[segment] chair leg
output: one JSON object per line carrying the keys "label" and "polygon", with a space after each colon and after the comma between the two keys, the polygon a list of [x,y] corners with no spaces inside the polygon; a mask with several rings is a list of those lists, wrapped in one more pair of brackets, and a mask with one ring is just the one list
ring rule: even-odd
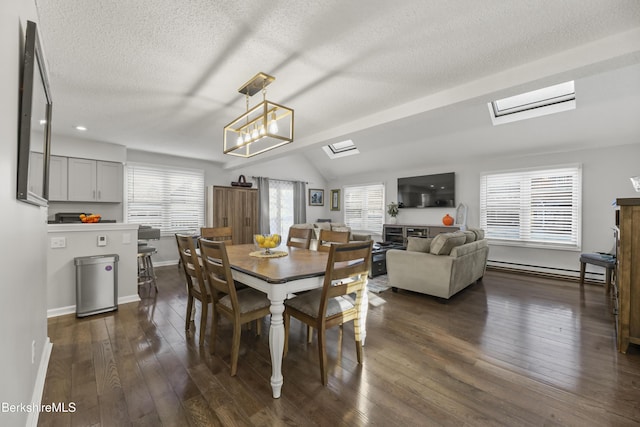
{"label": "chair leg", "polygon": [[326,344],[326,330],[322,328],[318,328],[317,334],[318,336],[318,346],[320,367],[322,384],[326,386],[328,381],[327,365]]}
{"label": "chair leg", "polygon": [[358,364],[363,364],[362,350],[363,346],[362,343],[361,324],[361,320],[358,316],[354,320],[354,332],[356,344],[357,358]]}
{"label": "chair leg", "polygon": [[188,297],[187,307],[186,318],[185,331],[187,331],[190,329],[190,325],[193,307],[193,299],[194,299],[190,294]]}
{"label": "chair leg", "polygon": [[261,320],[263,319],[256,319],[256,335],[259,336],[261,335]]}
{"label": "chair leg", "polygon": [[585,273],[586,267],[586,263],[582,262],[581,261],[580,270],[580,286],[583,286],[584,284]]}
{"label": "chair leg", "polygon": [[215,306],[212,306],[212,317],[210,337],[209,350],[211,354],[213,354],[215,350],[215,345],[217,333],[218,315]]}
{"label": "chair leg", "polygon": [[613,269],[609,268],[606,268],[606,274],[605,293],[608,294],[609,294],[612,281]]}
{"label": "chair leg", "polygon": [[237,368],[239,352],[241,333],[241,324],[236,324],[234,323],[232,344],[231,357],[231,376],[235,376],[237,372]]}
{"label": "chair leg", "polygon": [[201,302],[202,310],[201,314],[201,318],[199,332],[199,345],[203,347],[206,331],[206,327],[208,316],[208,303],[206,302]]}
{"label": "chair leg", "polygon": [[308,325],[307,326],[307,342],[309,345],[312,341],[313,329],[314,328]]}

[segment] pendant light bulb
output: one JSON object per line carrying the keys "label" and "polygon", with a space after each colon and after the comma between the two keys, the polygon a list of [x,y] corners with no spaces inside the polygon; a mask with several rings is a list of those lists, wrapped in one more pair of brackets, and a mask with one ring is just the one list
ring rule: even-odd
{"label": "pendant light bulb", "polygon": [[236,145],[240,146],[243,142],[243,138],[241,133],[240,133],[237,138]]}
{"label": "pendant light bulb", "polygon": [[259,134],[262,138],[263,137],[266,135],[266,131],[265,126],[263,121],[260,126]]}
{"label": "pendant light bulb", "polygon": [[278,132],[278,128],[275,111],[273,114],[272,112],[271,120],[269,123],[269,132],[273,134],[277,134]]}
{"label": "pendant light bulb", "polygon": [[244,138],[244,142],[247,143],[251,141],[251,136],[249,131],[247,129],[247,133],[246,131]]}
{"label": "pendant light bulb", "polygon": [[251,139],[253,140],[257,140],[259,138],[259,134],[257,126],[255,127],[254,127],[252,132],[251,133]]}

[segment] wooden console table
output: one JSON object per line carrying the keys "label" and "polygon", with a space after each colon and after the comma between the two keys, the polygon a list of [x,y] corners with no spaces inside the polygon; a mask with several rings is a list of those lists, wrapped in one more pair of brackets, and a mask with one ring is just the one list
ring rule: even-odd
{"label": "wooden console table", "polygon": [[640,345],[640,265],[638,261],[640,257],[640,198],[619,198],[616,202],[619,207],[619,212],[617,212],[616,224],[619,228],[618,255],[618,263],[615,284],[614,299],[617,295],[617,305],[619,309],[616,321],[618,350],[625,354],[630,343]]}
{"label": "wooden console table", "polygon": [[406,246],[408,237],[416,236],[417,237],[434,237],[439,234],[444,233],[457,231],[461,228],[458,226],[430,225],[411,225],[389,224],[384,224],[383,229],[383,237],[385,242],[391,242]]}

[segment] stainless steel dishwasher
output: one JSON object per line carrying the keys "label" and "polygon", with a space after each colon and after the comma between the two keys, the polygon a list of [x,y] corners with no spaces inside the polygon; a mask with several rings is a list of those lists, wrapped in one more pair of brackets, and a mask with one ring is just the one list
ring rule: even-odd
{"label": "stainless steel dishwasher", "polygon": [[76,313],[77,317],[83,317],[104,312],[117,310],[117,268],[119,257],[116,253],[107,255],[101,255],[81,257],[76,257],[74,261],[76,268]]}

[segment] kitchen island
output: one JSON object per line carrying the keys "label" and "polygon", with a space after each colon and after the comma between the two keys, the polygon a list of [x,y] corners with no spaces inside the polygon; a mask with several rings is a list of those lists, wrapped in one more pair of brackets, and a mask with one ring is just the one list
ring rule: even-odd
{"label": "kitchen island", "polygon": [[137,255],[138,225],[121,223],[69,223],[65,224],[48,224],[47,272],[47,317],[52,317],[76,312],[76,268],[74,262],[75,257],[115,254],[119,255],[118,270],[118,304],[130,302],[139,300],[137,289]]}

